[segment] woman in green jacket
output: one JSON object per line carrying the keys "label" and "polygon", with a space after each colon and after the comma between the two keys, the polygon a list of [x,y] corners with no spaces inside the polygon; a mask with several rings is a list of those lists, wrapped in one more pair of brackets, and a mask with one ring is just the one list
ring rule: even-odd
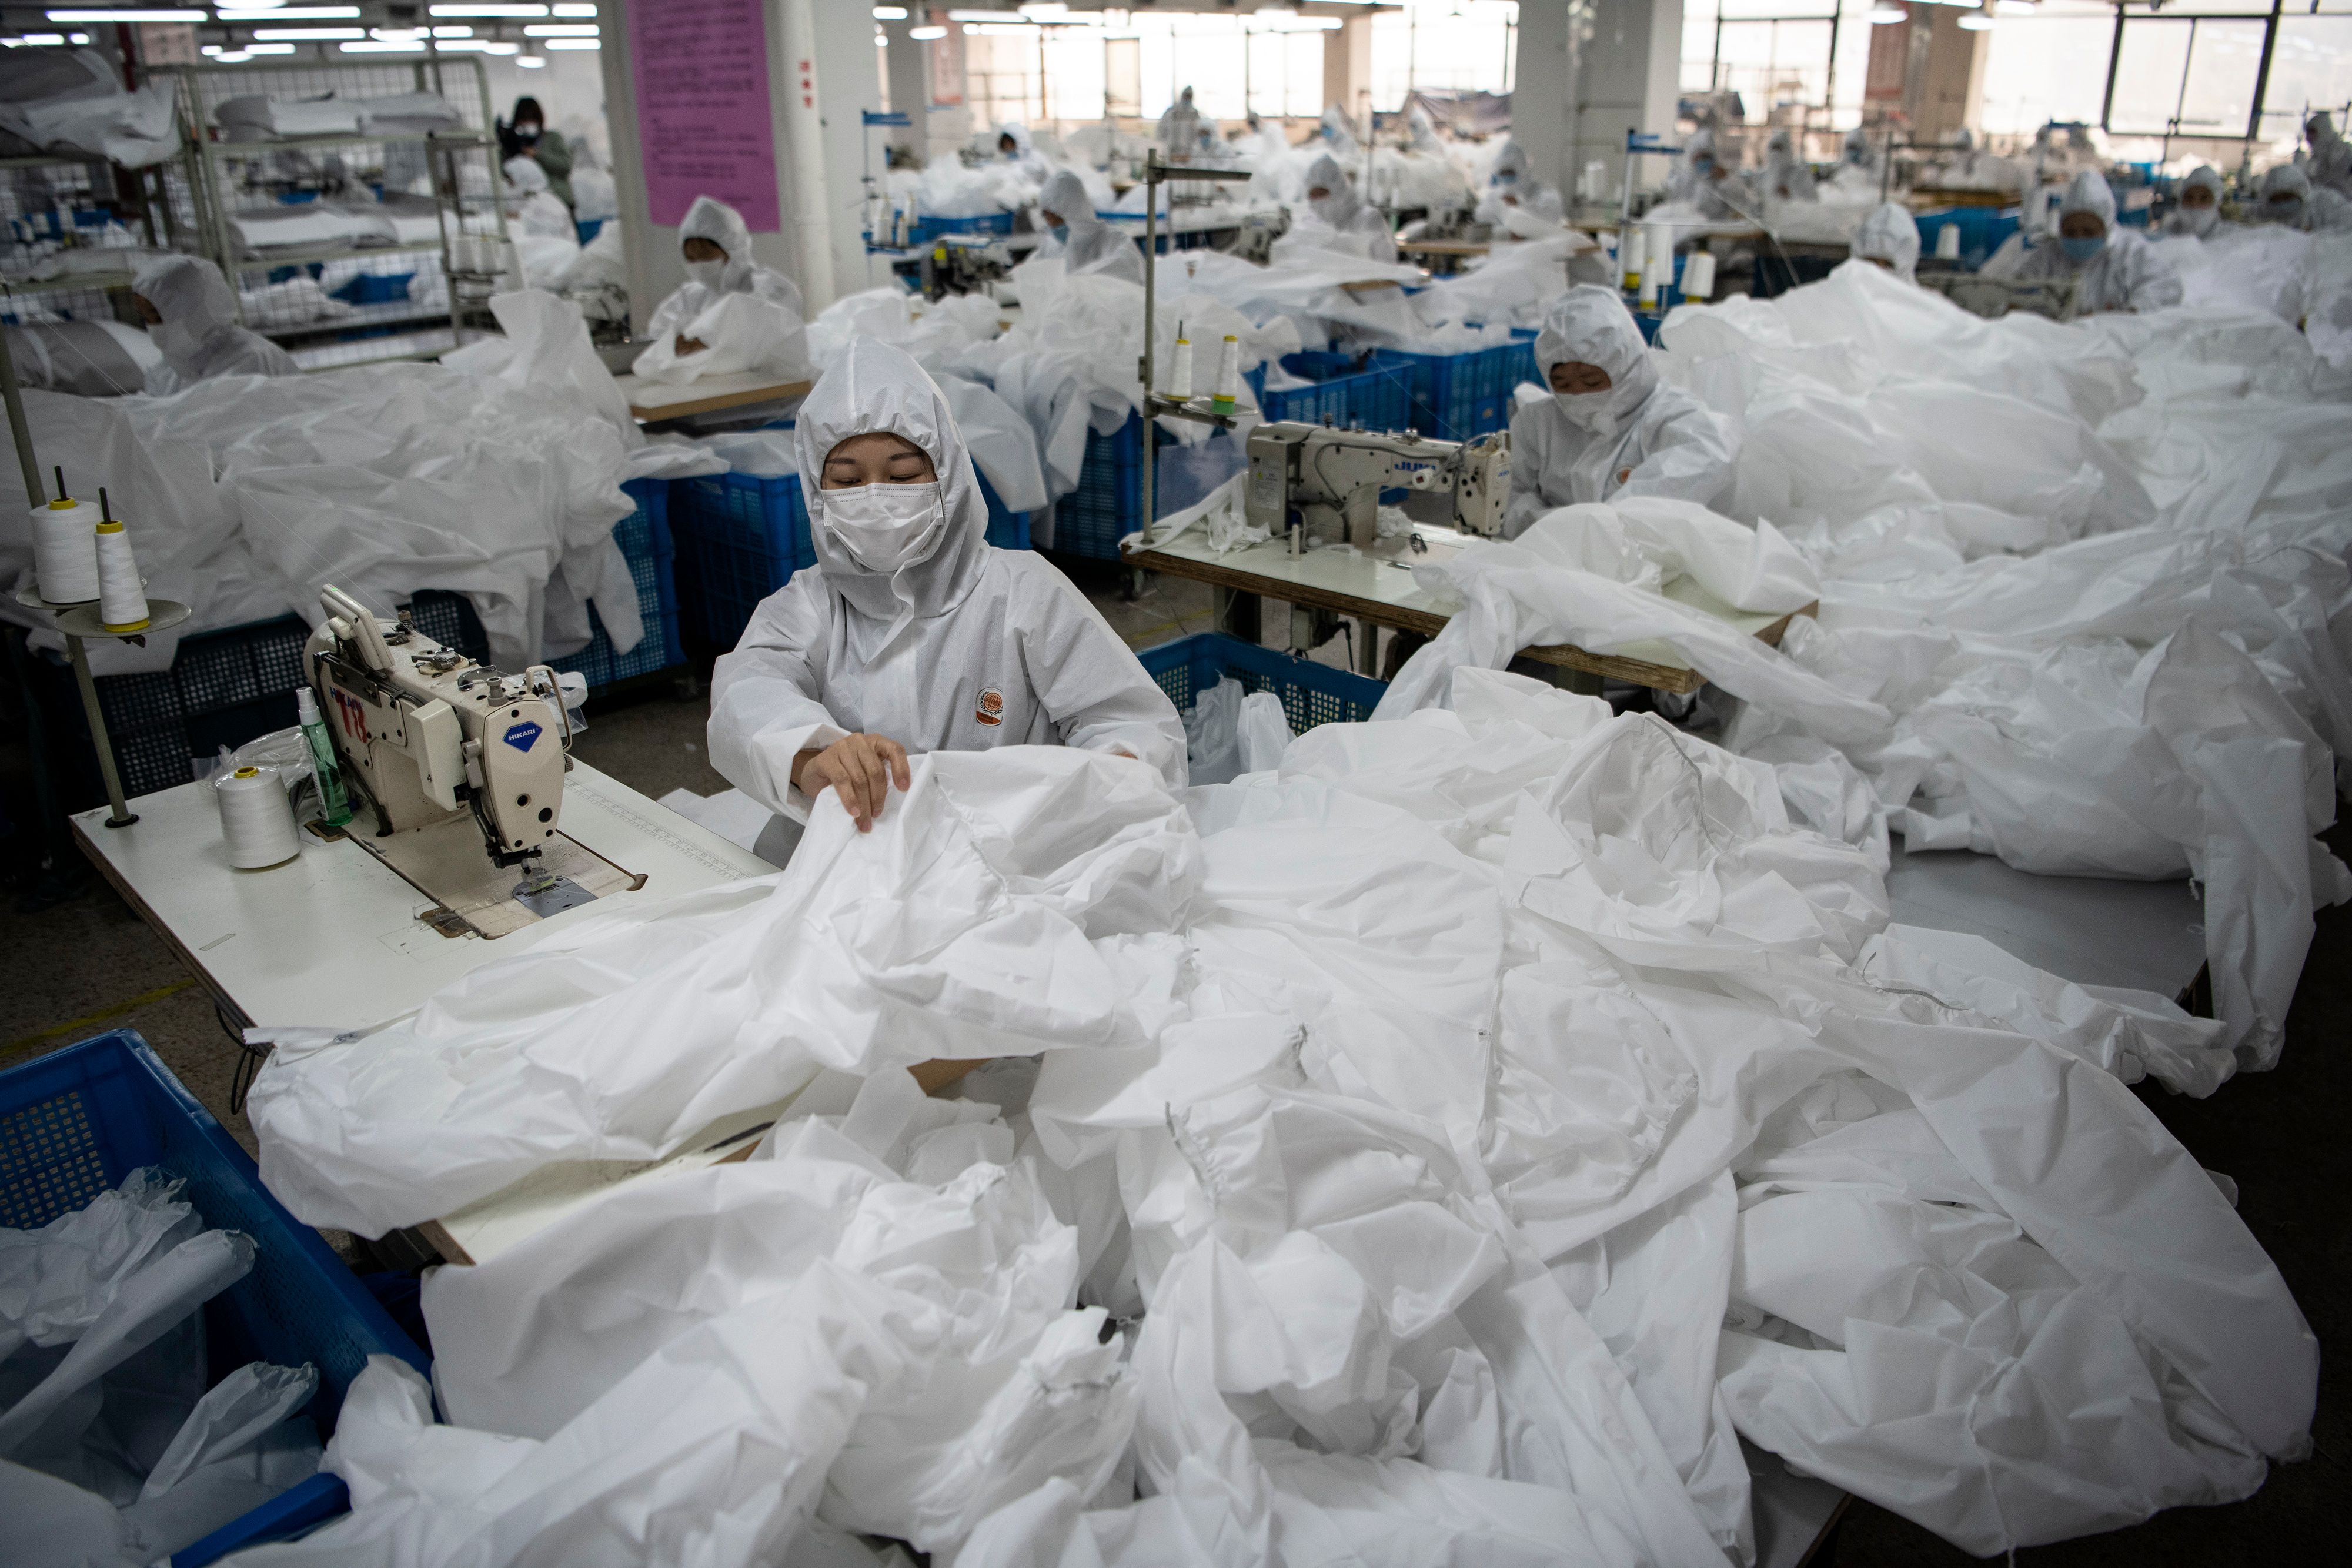
{"label": "woman in green jacket", "polygon": [[562,133],[546,128],[543,113],[536,99],[526,95],[517,99],[510,121],[499,127],[502,162],[517,155],[531,157],[548,176],[551,191],[569,210],[576,206],[569,178],[572,166],[572,154]]}

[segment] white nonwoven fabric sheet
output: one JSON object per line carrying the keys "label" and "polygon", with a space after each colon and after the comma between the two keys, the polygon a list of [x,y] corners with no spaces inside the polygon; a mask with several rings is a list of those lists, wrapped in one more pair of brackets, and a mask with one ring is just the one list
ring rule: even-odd
{"label": "white nonwoven fabric sheet", "polygon": [[[633,1180],[479,1264],[442,1269],[425,1288],[452,1427],[435,1427],[422,1381],[383,1364],[356,1384],[326,1464],[352,1486],[352,1517],[251,1563],[791,1562],[856,1530],[972,1564],[1729,1561],[1753,1548],[1742,1437],[1985,1554],[2242,1494],[2308,1445],[2317,1347],[2286,1289],[2220,1189],[2116,1075],[2207,1060],[2208,1032],[2143,998],[2091,993],[1962,944],[1888,930],[1883,855],[1791,816],[1775,765],[1503,672],[1462,668],[1439,706],[1392,722],[1318,727],[1265,768],[1171,799],[1146,769],[1050,748],[929,757],[867,836],[822,814],[782,876],[575,928],[444,995],[415,1024],[331,1050],[280,1050],[255,1092],[266,1173],[304,1218],[376,1227],[445,1210],[549,1159],[648,1159],[719,1117],[774,1120],[749,1161]],[[935,1056],[1015,1055],[927,1100],[899,1068]]]}

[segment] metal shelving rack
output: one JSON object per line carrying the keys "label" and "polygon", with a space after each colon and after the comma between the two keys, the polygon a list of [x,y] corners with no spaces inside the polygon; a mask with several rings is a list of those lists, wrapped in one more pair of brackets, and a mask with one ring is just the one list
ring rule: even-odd
{"label": "metal shelving rack", "polygon": [[[69,237],[63,233],[50,234],[45,217],[54,212],[75,213],[104,211],[127,227],[149,248],[168,248],[193,235],[194,209],[188,196],[188,161],[184,156],[142,170],[122,169],[98,153],[60,151],[0,157],[0,233],[12,242],[18,222],[54,239]],[[136,320],[128,298],[133,266],[70,269],[43,278],[14,264],[13,244],[0,249],[10,260],[0,264],[0,315]]]}
{"label": "metal shelving rack", "polygon": [[[496,276],[459,269],[457,238],[467,235],[494,242],[502,256],[508,237],[501,204],[495,125],[485,70],[476,57],[434,56],[405,61],[361,64],[272,64],[177,67],[183,126],[194,172],[199,246],[236,285],[245,324],[283,344],[307,370],[435,356],[487,333],[486,303]],[[383,99],[415,93],[436,93],[457,113],[456,123],[434,132],[309,135],[246,141],[226,141],[216,112],[231,99],[257,96],[284,100]],[[238,221],[295,215],[317,203],[341,212],[338,196],[349,196],[349,209],[387,219],[405,239],[266,249],[247,246]],[[323,298],[356,281],[362,294],[356,303]]]}

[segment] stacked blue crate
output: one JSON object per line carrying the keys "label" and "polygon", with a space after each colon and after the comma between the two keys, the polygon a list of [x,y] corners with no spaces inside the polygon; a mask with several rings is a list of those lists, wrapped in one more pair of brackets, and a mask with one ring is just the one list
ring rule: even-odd
{"label": "stacked blue crate", "polygon": [[593,604],[590,610],[592,642],[579,652],[548,662],[558,671],[584,674],[592,691],[686,664],[673,566],[674,548],[668,519],[669,481],[647,478],[628,481],[621,487],[636,504],[635,511],[614,526],[614,537],[628,564],[636,587],[644,636],[628,654],[618,654]]}

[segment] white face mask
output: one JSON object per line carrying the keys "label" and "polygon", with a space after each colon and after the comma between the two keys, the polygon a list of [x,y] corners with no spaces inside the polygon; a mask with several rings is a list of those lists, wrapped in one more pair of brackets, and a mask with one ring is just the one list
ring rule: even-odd
{"label": "white face mask", "polygon": [[190,362],[197,357],[202,347],[202,340],[181,323],[167,319],[150,328],[150,338],[169,361]]}
{"label": "white face mask", "polygon": [[2216,207],[2182,208],[2189,232],[2197,236],[2210,235],[2218,225],[2219,213]]}
{"label": "white face mask", "polygon": [[1614,402],[1619,390],[1612,387],[1602,391],[1580,394],[1553,393],[1555,400],[1571,423],[1595,434],[1605,435],[1612,433],[1615,423]]}
{"label": "white face mask", "polygon": [[720,289],[728,263],[724,260],[712,261],[686,261],[685,266],[689,279],[715,292]]}
{"label": "white face mask", "polygon": [[910,484],[877,484],[823,491],[824,522],[846,550],[869,570],[888,574],[930,557],[945,530],[945,512],[941,490],[937,481]]}

